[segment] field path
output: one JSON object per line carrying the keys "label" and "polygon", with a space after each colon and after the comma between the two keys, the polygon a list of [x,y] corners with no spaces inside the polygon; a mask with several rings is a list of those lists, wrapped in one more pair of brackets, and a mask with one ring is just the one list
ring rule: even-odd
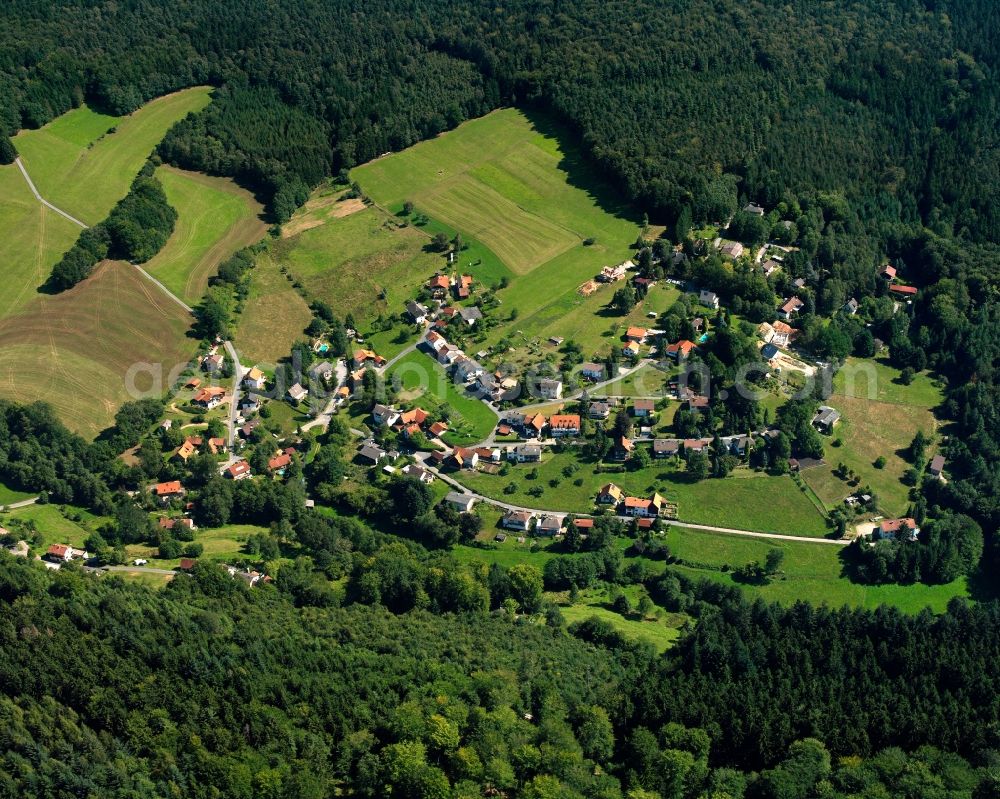
{"label": "field path", "polygon": [[175,294],[160,281],[140,266],[133,265],[135,269],[143,275],[146,279],[154,284],[169,297],[189,313],[193,313],[193,308],[185,303],[182,299]]}
{"label": "field path", "polygon": [[83,229],[87,229],[88,226],[68,213],[55,206],[41,196],[22,162],[20,157],[16,157],[15,162],[35,198],[42,204]]}

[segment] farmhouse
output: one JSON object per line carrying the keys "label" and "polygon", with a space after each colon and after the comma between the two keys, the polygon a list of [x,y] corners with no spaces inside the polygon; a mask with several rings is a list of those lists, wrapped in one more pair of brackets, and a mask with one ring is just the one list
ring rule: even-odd
{"label": "farmhouse", "polygon": [[459,314],[466,324],[471,327],[477,322],[483,320],[483,315],[481,311],[478,307],[472,306],[459,309]]}
{"label": "farmhouse", "polygon": [[472,470],[476,468],[479,462],[479,453],[473,449],[459,447],[454,449],[451,455],[451,465],[456,468],[463,469]]}
{"label": "farmhouse", "polygon": [[626,340],[641,343],[645,341],[648,334],[647,329],[635,326],[630,326],[625,333]]}
{"label": "farmhouse", "polygon": [[152,493],[155,495],[162,505],[167,505],[173,500],[182,498],[184,495],[184,489],[180,481],[170,481],[156,484],[152,488]]}
{"label": "farmhouse", "polygon": [[624,498],[623,507],[623,512],[625,516],[640,517],[653,517],[658,515],[659,511],[659,505],[652,499],[648,499],[628,496]]}
{"label": "farmhouse", "polygon": [[882,520],[878,528],[873,531],[876,538],[883,540],[899,540],[902,538],[912,541],[916,540],[919,535],[920,529],[915,520],[912,518],[908,518],[886,519]]}
{"label": "farmhouse", "polygon": [[580,373],[583,378],[595,382],[600,382],[604,377],[604,365],[593,362],[586,362],[580,365]]}
{"label": "farmhouse", "polygon": [[429,434],[433,437],[438,437],[449,429],[448,424],[442,421],[438,421],[433,423],[432,423],[428,429]]}
{"label": "farmhouse", "polygon": [[254,366],[245,375],[243,381],[244,385],[248,390],[259,391],[264,390],[266,383],[266,376],[258,367]]}
{"label": "farmhouse", "polygon": [[615,266],[607,266],[603,267],[597,279],[602,282],[609,283],[620,281],[625,278],[627,270],[627,265],[632,262],[626,262]]}
{"label": "farmhouse", "polygon": [[409,478],[417,480],[422,483],[427,484],[433,483],[435,478],[433,474],[429,471],[416,464],[410,464],[402,469],[402,474]]}
{"label": "farmhouse", "polygon": [[439,274],[432,277],[427,284],[427,288],[435,298],[441,298],[445,296],[450,286],[450,282],[448,277],[442,274]]}
{"label": "farmhouse", "polygon": [[581,426],[581,417],[576,414],[557,415],[550,416],[549,423],[550,430],[553,437],[568,436],[575,436],[580,434]]}
{"label": "farmhouse", "polygon": [[251,477],[251,468],[249,463],[245,460],[238,460],[225,470],[224,475],[227,479],[238,480],[245,479]]}
{"label": "farmhouse", "polygon": [[504,515],[502,521],[502,526],[507,529],[518,531],[526,532],[530,530],[531,524],[535,518],[535,514],[529,511],[511,510]]}
{"label": "farmhouse", "polygon": [[76,549],[68,545],[62,544],[53,544],[47,548],[45,558],[55,563],[63,563],[75,559],[85,559],[89,558],[89,553],[81,549]]}
{"label": "farmhouse", "polygon": [[823,432],[830,433],[841,418],[841,414],[833,408],[828,406],[821,406],[812,420],[812,424],[819,430]]}
{"label": "farmhouse", "polygon": [[445,501],[454,509],[460,512],[465,513],[471,512],[476,502],[476,498],[470,495],[457,492],[450,492],[445,496]]}
{"label": "farmhouse", "polygon": [[889,264],[884,264],[879,271],[879,276],[883,278],[884,281],[891,282],[897,277],[897,269]]}
{"label": "farmhouse", "polygon": [[454,284],[456,296],[460,299],[465,299],[469,297],[473,283],[473,278],[471,275],[463,274],[456,280]]}

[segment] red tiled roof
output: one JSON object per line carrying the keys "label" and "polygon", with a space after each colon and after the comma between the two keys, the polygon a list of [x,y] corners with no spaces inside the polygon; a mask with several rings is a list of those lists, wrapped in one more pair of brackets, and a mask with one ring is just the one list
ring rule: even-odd
{"label": "red tiled roof", "polygon": [[153,491],[158,497],[166,494],[175,494],[182,491],[182,485],[180,481],[167,481],[169,482],[158,483],[153,487]]}

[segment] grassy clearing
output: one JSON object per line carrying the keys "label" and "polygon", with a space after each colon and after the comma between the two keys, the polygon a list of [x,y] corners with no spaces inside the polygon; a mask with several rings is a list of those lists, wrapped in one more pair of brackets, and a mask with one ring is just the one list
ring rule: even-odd
{"label": "grassy clearing", "polygon": [[848,358],[844,366],[835,376],[833,388],[836,395],[860,399],[867,399],[925,409],[933,409],[943,402],[943,386],[927,372],[917,374],[910,385],[903,385],[899,379],[901,371],[892,366],[884,359],[870,359]]}
{"label": "grassy clearing", "polygon": [[[788,477],[778,477],[741,470],[722,480],[707,479],[699,482],[687,482],[683,475],[664,465],[655,464],[643,471],[613,474],[597,472],[593,464],[581,463],[573,452],[550,454],[537,466],[538,477],[532,481],[528,476],[536,466],[530,464],[514,465],[506,476],[464,471],[454,476],[478,493],[515,504],[544,509],[586,512],[592,509],[599,487],[612,481],[628,493],[642,496],[657,491],[670,500],[678,502],[680,519],[688,522],[767,532],[817,537],[829,533],[825,521],[810,500]],[[543,493],[538,498],[527,492],[534,486],[543,487]],[[581,467],[569,476],[564,475],[563,468]],[[507,494],[504,489],[511,483],[516,484],[513,493]]]}
{"label": "grassy clearing", "polygon": [[7,512],[0,519],[0,526],[7,520],[33,521],[42,540],[40,544],[32,547],[33,554],[43,554],[50,545],[60,543],[82,548],[86,539],[108,520],[75,507],[37,504]]}
{"label": "grassy clearing", "polygon": [[680,637],[680,629],[686,617],[679,614],[661,614],[660,618],[653,616],[641,618],[637,611],[628,617],[623,616],[609,607],[605,591],[583,591],[577,604],[570,605],[567,600],[560,603],[560,611],[568,624],[594,617],[608,623],[625,638],[635,641],[644,641],[652,645],[656,651],[661,653],[667,650]]}
{"label": "grassy clearing", "polygon": [[432,412],[443,406],[447,408],[450,430],[445,436],[447,443],[454,445],[471,444],[485,439],[496,424],[497,417],[493,411],[479,399],[466,394],[461,386],[456,386],[439,364],[423,352],[415,351],[403,357],[392,367],[391,374],[400,380],[400,387],[408,402],[419,402],[434,406],[424,408]]}
{"label": "grassy clearing", "polygon": [[[194,540],[203,545],[204,551],[201,557],[212,561],[225,562],[242,556],[242,547],[251,534],[266,532],[266,528],[253,525],[230,524],[217,528],[195,531]],[[156,548],[141,544],[126,546],[129,559],[144,558],[149,561],[148,566],[154,568],[172,569],[179,565],[180,559],[160,559],[156,557],[157,552]]]}
{"label": "grassy clearing", "polygon": [[[91,277],[70,290],[54,296],[38,295],[17,314],[0,321],[0,395],[25,403],[40,399],[51,403],[68,428],[90,437],[108,425],[119,405],[131,398],[125,378],[137,364],[146,363],[165,377],[177,364],[188,361],[195,345],[187,336],[192,318],[127,264],[107,262],[99,266]],[[138,390],[159,392],[144,368],[134,384]]]}
{"label": "grassy clearing", "polygon": [[[825,448],[826,465],[806,470],[801,474],[827,507],[835,507],[856,489],[833,474],[833,469],[843,462],[861,476],[861,485],[870,485],[878,495],[880,507],[886,514],[897,515],[904,513],[909,502],[909,488],[899,479],[910,465],[903,456],[916,431],[920,429],[932,436],[937,427],[937,421],[927,408],[833,395],[828,402],[842,412],[843,417]],[[877,469],[873,464],[880,455],[887,459],[884,469]],[[832,446],[835,439],[841,439],[841,447]]]}
{"label": "grassy clearing", "polygon": [[[92,226],[105,218],[115,203],[127,193],[129,186],[149,154],[175,122],[207,105],[210,100],[210,87],[196,87],[174,93],[152,101],[128,116],[118,120],[108,117],[101,118],[88,108],[78,108],[37,130],[23,131],[15,137],[14,142],[38,190],[47,200]],[[115,123],[115,133],[109,133],[110,123]]]}
{"label": "grassy clearing", "polygon": [[5,233],[0,248],[4,263],[4,289],[0,294],[0,319],[15,313],[36,296],[36,288],[46,280],[53,266],[72,245],[81,230],[77,226],[39,203],[31,193],[26,182],[15,165],[0,166],[0,229]]}
{"label": "grassy clearing", "polygon": [[[672,527],[668,532],[668,544],[673,555],[689,564],[675,568],[693,577],[702,577],[736,585],[752,596],[787,604],[800,600],[818,604],[872,608],[885,604],[893,605],[913,614],[928,606],[935,612],[942,612],[950,599],[956,596],[967,596],[967,588],[964,578],[943,586],[910,585],[867,586],[853,583],[843,576],[839,557],[840,549],[829,545],[757,539]],[[737,583],[731,575],[732,569],[754,560],[763,562],[770,549],[781,549],[785,554],[781,576],[767,585],[760,586]]]}
{"label": "grassy clearing", "polygon": [[0,482],[0,505],[5,505],[27,499],[35,495],[31,493],[13,489]]}
{"label": "grassy clearing", "polygon": [[253,273],[250,295],[240,316],[234,337],[234,343],[244,363],[274,364],[289,355],[292,343],[303,335],[312,315],[307,303],[279,270],[277,265],[270,255],[266,253],[258,257]]}
{"label": "grassy clearing", "polygon": [[259,240],[267,229],[261,217],[263,208],[252,195],[229,180],[162,166],[155,173],[162,183],[169,202],[178,212],[178,219],[173,233],[165,246],[145,267],[177,295],[190,304],[194,304],[204,295],[209,279],[215,272],[219,264],[237,250]]}

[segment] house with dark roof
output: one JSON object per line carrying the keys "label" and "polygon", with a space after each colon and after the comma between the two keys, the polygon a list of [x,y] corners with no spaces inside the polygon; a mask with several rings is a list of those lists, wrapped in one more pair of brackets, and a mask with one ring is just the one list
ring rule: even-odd
{"label": "house with dark roof", "polygon": [[580,365],[580,373],[583,378],[594,382],[598,382],[604,379],[605,369],[604,365],[594,362],[586,362]]}
{"label": "house with dark roof", "polygon": [[679,455],[683,443],[681,439],[654,439],[652,445],[652,453],[654,458],[667,458]]}
{"label": "house with dark roof", "polygon": [[841,415],[837,410],[829,406],[820,406],[812,421],[813,426],[822,432],[831,433],[836,424],[840,421]]}
{"label": "house with dark roof", "polygon": [[518,510],[510,510],[502,517],[502,526],[507,529],[524,532],[528,532],[535,517],[533,512]]}

